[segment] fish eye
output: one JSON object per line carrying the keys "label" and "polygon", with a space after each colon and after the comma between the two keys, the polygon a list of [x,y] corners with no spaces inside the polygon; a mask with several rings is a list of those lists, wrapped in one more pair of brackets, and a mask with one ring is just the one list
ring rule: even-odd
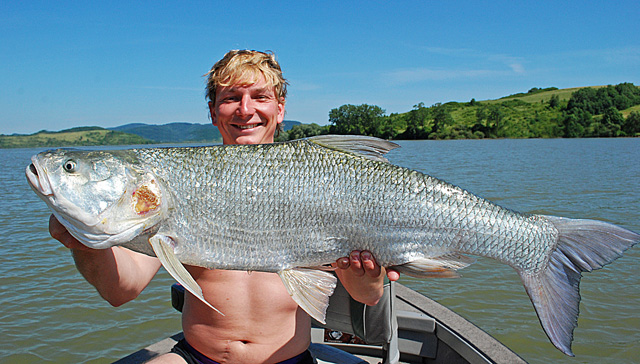
{"label": "fish eye", "polygon": [[71,173],[75,172],[77,166],[75,161],[71,160],[67,160],[63,165],[63,169],[67,172]]}

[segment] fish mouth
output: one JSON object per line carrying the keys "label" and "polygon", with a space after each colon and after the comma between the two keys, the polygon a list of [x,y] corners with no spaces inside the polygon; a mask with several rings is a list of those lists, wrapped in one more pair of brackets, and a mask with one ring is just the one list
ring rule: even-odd
{"label": "fish mouth", "polygon": [[40,194],[44,196],[53,196],[53,191],[51,187],[51,184],[46,175],[46,173],[42,173],[42,169],[38,168],[38,164],[34,157],[31,164],[27,167],[25,172],[28,180],[33,190]]}

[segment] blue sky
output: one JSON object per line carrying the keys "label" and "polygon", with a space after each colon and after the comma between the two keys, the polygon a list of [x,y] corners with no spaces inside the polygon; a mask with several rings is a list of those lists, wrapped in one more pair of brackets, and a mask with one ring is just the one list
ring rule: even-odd
{"label": "blue sky", "polygon": [[635,1],[608,2],[506,1],[475,2],[469,1],[417,2],[340,1],[306,2],[130,1],[117,2],[1,1],[0,11],[0,134],[31,133],[44,129],[51,131],[90,125],[109,127],[135,122],[158,124],[181,121],[208,123],[203,74],[230,49],[274,50],[290,83],[286,119],[327,124],[329,111],[344,104],[375,104],[389,112],[408,112],[415,104],[490,99],[526,91],[533,87],[572,87],[632,82],[640,86],[640,5]]}

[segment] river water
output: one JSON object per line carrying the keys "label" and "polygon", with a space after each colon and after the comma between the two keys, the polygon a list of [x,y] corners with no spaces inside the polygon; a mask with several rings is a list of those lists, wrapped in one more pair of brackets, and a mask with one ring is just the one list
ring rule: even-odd
{"label": "river water", "polygon": [[[47,207],[29,188],[24,175],[30,156],[41,149],[0,149],[0,232],[3,238],[0,248],[0,319],[3,337],[0,347],[0,362],[15,363],[47,362],[70,363],[108,363],[180,330],[180,315],[171,308],[169,290],[172,279],[162,270],[139,298],[118,308],[110,307],[76,271],[69,251],[48,236],[47,224],[49,213]],[[450,141],[400,141],[402,148],[389,153],[392,162],[424,172],[462,187],[506,207],[524,212],[604,220],[640,232],[640,139],[474,140]],[[421,280],[403,277],[402,283],[446,305],[504,343],[530,363],[623,363],[638,362],[640,355],[640,247],[631,249],[620,259],[600,270],[585,274],[581,284],[581,313],[573,346],[576,358],[566,357],[552,346],[541,329],[531,304],[514,270],[484,258],[462,272],[462,278]]]}

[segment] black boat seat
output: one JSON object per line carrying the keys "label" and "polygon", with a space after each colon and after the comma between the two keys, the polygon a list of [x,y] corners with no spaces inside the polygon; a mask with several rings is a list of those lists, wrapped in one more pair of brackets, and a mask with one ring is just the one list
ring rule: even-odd
{"label": "black boat seat", "polygon": [[[437,338],[435,334],[436,322],[432,317],[419,313],[400,310],[395,307],[395,282],[387,282],[384,287],[384,293],[378,304],[374,306],[365,305],[352,299],[343,286],[339,283],[331,297],[324,325],[312,319],[312,343],[320,343],[324,341],[324,328],[345,333],[353,334],[362,339],[367,345],[357,349],[357,355],[363,356],[369,353],[373,356],[381,356],[371,349],[371,345],[381,347],[383,364],[397,364],[400,359],[400,349],[414,359],[425,358],[435,358],[437,353]],[[328,343],[337,348],[341,347],[341,343]],[[400,337],[398,333],[398,327],[402,328]],[[354,352],[354,348],[350,346],[349,351]]]}

